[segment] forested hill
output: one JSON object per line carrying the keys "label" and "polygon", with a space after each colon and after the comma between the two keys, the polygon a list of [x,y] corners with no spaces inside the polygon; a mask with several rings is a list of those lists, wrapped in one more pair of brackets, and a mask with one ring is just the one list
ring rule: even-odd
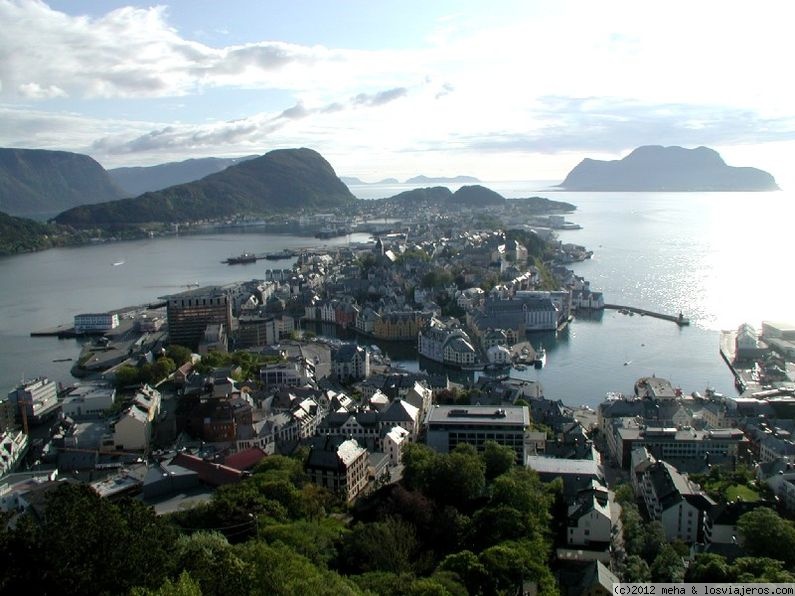
{"label": "forested hill", "polygon": [[29,149],[0,148],[0,211],[14,215],[30,215],[48,216],[78,205],[97,203],[117,199],[125,195],[112,181],[103,167],[89,156],[70,152]]}
{"label": "forested hill", "polygon": [[154,222],[171,223],[228,217],[237,214],[267,214],[275,212],[296,212],[302,209],[332,209],[351,205],[357,200],[337,176],[330,164],[318,153],[309,148],[273,150],[263,156],[240,163],[198,181],[144,194],[139,197],[71,209],[57,216],[56,221],[77,227],[83,227]]}

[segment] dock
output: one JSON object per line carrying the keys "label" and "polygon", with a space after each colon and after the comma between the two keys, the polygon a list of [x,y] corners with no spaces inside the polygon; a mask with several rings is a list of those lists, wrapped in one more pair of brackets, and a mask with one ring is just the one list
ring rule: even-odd
{"label": "dock", "polygon": [[612,310],[625,311],[627,312],[674,322],[680,326],[689,326],[691,321],[680,312],[678,315],[670,315],[630,306],[611,304],[605,304],[603,308]]}

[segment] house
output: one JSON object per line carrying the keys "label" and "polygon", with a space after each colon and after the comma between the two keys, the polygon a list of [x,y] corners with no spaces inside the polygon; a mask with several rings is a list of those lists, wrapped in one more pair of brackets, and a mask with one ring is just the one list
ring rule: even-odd
{"label": "house", "polygon": [[117,450],[136,451],[143,451],[147,449],[149,445],[151,433],[151,421],[145,412],[135,406],[131,406],[124,411],[119,419],[113,426],[113,442]]}
{"label": "house", "polygon": [[310,481],[328,489],[348,502],[353,501],[364,489],[368,480],[368,452],[353,439],[344,439],[340,437],[321,437],[315,437],[305,467],[307,475]]}
{"label": "house", "polygon": [[613,526],[612,524],[608,491],[604,486],[594,481],[591,487],[581,490],[574,501],[569,505],[568,510],[566,536],[567,546],[599,546],[603,548],[610,544]]}

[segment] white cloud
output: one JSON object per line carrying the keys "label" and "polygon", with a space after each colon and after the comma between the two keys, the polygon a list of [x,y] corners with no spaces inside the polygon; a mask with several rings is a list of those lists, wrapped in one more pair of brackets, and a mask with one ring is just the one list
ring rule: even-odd
{"label": "white cloud", "polygon": [[66,97],[67,95],[64,90],[54,85],[51,85],[44,87],[34,82],[20,84],[18,90],[20,95],[25,98],[37,100],[44,99],[50,99],[60,97]]}

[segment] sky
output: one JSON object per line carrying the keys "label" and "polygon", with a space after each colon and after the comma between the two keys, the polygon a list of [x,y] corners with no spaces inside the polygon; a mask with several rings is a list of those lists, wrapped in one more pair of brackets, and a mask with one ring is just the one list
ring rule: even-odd
{"label": "sky", "polygon": [[0,0],[0,146],[65,150],[88,154],[105,166],[151,165],[194,157],[251,155],[288,147],[310,147],[322,153],[339,174],[373,181],[388,177],[473,175],[485,180],[559,180],[583,158],[618,159],[641,144],[708,146],[718,150],[730,165],[766,168],[785,187],[795,153],[795,92],[789,61],[795,54],[795,3],[789,1],[609,2],[578,1],[354,0],[176,0],[160,4],[80,0]]}

